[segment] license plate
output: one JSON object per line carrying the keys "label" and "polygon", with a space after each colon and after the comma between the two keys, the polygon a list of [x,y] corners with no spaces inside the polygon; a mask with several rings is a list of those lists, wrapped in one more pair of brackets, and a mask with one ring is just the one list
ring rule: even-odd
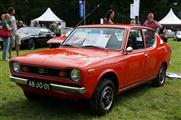
{"label": "license plate", "polygon": [[50,90],[50,85],[51,84],[42,82],[34,81],[29,80],[27,83],[27,85],[33,88],[42,89],[46,90]]}

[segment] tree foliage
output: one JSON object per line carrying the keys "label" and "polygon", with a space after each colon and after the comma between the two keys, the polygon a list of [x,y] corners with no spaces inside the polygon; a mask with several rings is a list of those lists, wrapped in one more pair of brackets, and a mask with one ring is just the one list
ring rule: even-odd
{"label": "tree foliage", "polygon": [[[79,14],[79,0],[0,0],[0,14],[4,13],[9,6],[14,6],[16,9],[16,17],[18,20],[22,20],[28,23],[33,19],[39,17],[49,6],[56,15],[67,23],[67,26],[74,26],[80,21]],[[130,15],[130,4],[133,3],[133,0],[116,0],[112,1],[108,0],[86,0],[86,14],[90,13],[97,5],[103,1],[105,1],[95,12],[86,19],[86,23],[89,24],[95,23],[99,23],[100,18],[103,18],[107,10],[111,9],[115,10],[116,13],[115,20],[116,23],[129,23],[130,19],[129,17]],[[177,15],[181,15],[181,3],[177,0],[140,0],[140,21],[143,22],[147,17],[147,12],[151,12],[155,13],[155,19],[158,20],[162,19],[168,12],[171,7],[172,7]],[[172,3],[177,3],[177,6],[176,4]]]}

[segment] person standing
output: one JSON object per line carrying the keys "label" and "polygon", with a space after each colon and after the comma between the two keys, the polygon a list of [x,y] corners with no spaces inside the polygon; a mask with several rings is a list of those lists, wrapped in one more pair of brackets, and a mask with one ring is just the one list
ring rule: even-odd
{"label": "person standing", "polygon": [[9,32],[9,36],[4,37],[6,36],[1,36],[1,38],[3,41],[3,48],[2,59],[4,60],[8,60],[7,57],[7,53],[9,48],[10,40],[10,32],[13,28],[10,27],[11,24],[10,23],[11,16],[8,14],[2,14],[1,17],[2,21],[0,26],[1,26],[3,30]]}
{"label": "person standing", "polygon": [[149,13],[148,16],[148,20],[145,21],[143,25],[144,26],[149,27],[158,32],[159,31],[157,30],[162,28],[162,25],[158,22],[154,20],[154,14],[153,13]]}
{"label": "person standing", "polygon": [[10,42],[9,50],[10,60],[12,57],[12,49],[15,43],[16,52],[16,55],[19,56],[20,44],[19,45],[20,42],[18,38],[17,40],[15,39],[17,34],[16,35],[17,30],[16,19],[14,15],[15,15],[15,8],[13,7],[9,7],[7,11],[11,16],[11,19],[10,20],[12,25],[10,25],[14,27],[13,28],[11,31]]}
{"label": "person standing", "polygon": [[113,20],[115,15],[115,14],[114,10],[109,10],[105,16],[104,20],[103,18],[104,24],[114,24]]}
{"label": "person standing", "polygon": [[19,20],[17,24],[17,28],[19,29],[26,26],[23,22],[22,20]]}
{"label": "person standing", "polygon": [[137,20],[133,19],[131,20],[130,21],[131,26],[132,25],[136,25],[136,21]]}
{"label": "person standing", "polygon": [[160,37],[164,40],[163,41],[167,42],[166,32],[166,30],[167,32],[166,27],[162,27],[159,32]]}

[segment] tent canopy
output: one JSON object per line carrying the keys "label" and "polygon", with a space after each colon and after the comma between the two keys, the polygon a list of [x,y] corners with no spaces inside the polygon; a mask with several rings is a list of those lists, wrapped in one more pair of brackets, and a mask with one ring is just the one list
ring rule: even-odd
{"label": "tent canopy", "polygon": [[33,21],[37,21],[48,22],[63,22],[63,20],[62,20],[55,15],[49,7],[41,16],[33,20]]}
{"label": "tent canopy", "polygon": [[181,25],[181,21],[174,13],[172,9],[172,7],[169,12],[163,19],[159,21],[160,24],[167,25]]}

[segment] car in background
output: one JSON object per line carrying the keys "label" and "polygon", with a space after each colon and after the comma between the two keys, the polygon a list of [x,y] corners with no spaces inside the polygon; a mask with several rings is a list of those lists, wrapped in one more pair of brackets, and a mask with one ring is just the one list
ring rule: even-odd
{"label": "car in background", "polygon": [[51,38],[55,36],[55,33],[51,32],[48,28],[38,27],[24,27],[20,28],[17,32],[17,33],[21,42],[21,46],[29,49],[33,49],[37,47],[47,46],[47,43],[46,42]]}
{"label": "car in background", "polygon": [[37,96],[45,95],[48,96],[53,96],[59,98],[65,98],[73,100],[80,100],[84,99],[89,101],[90,106],[96,114],[101,115],[105,114],[111,111],[115,101],[115,97],[117,94],[134,87],[146,83],[152,83],[152,85],[159,87],[164,85],[166,78],[166,71],[170,63],[171,49],[153,29],[143,26],[121,25],[107,25],[102,24],[98,25],[89,25],[81,26],[72,31],[59,48],[42,50],[21,55],[11,59],[9,63],[11,74],[10,76],[11,80],[21,87],[25,95],[28,100],[36,100]]}
{"label": "car in background", "polygon": [[176,37],[175,32],[170,29],[166,30],[166,36],[165,34],[166,38],[174,38],[172,39],[176,40]]}
{"label": "car in background", "polygon": [[176,34],[176,39],[177,41],[181,41],[181,31],[177,31]]}
{"label": "car in background", "polygon": [[64,27],[66,28],[62,28],[61,31],[61,36],[54,37],[47,41],[47,43],[49,47],[50,48],[54,48],[59,47],[68,35],[72,32],[73,28],[71,27]]}

